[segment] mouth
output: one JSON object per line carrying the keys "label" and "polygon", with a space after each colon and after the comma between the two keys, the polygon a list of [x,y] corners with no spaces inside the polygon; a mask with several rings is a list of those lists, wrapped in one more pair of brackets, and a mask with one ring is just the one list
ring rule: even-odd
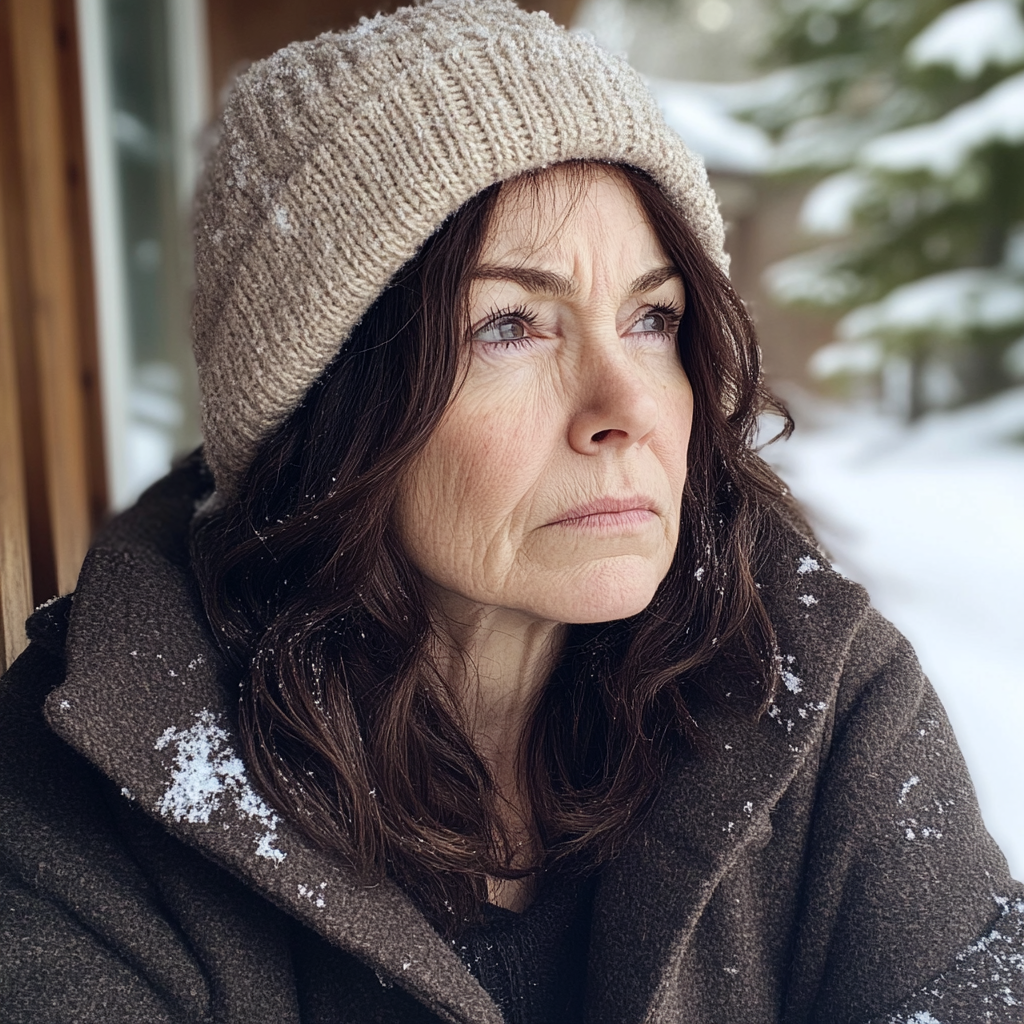
{"label": "mouth", "polygon": [[615,528],[619,529],[645,525],[657,517],[656,505],[653,499],[640,495],[631,495],[622,497],[605,497],[572,508],[548,525],[588,529]]}

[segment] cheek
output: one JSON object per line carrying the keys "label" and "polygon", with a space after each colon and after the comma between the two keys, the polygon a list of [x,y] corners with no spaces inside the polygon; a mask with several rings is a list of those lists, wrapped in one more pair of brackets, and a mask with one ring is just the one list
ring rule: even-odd
{"label": "cheek", "polygon": [[536,410],[522,397],[490,394],[475,401],[468,397],[453,408],[430,442],[430,462],[439,478],[436,489],[457,493],[463,499],[459,512],[472,519],[505,517],[522,497],[531,462],[535,459],[540,443]]}
{"label": "cheek", "polygon": [[694,407],[692,391],[686,378],[681,382],[668,389],[665,398],[665,406],[668,414],[666,418],[666,428],[662,431],[659,443],[661,447],[661,460],[673,488],[681,494],[687,475],[689,444],[692,432]]}
{"label": "cheek", "polygon": [[680,407],[679,420],[680,424],[678,446],[683,478],[685,479],[688,463],[690,442],[692,434],[694,409],[692,393],[687,385],[686,393]]}
{"label": "cheek", "polygon": [[484,564],[501,557],[501,553],[512,544],[520,514],[541,472],[537,458],[543,447],[537,410],[521,399],[491,394],[477,400],[463,393],[453,404],[418,459],[404,486],[398,517],[400,532],[408,553],[420,570],[435,578],[450,571],[479,573]]}

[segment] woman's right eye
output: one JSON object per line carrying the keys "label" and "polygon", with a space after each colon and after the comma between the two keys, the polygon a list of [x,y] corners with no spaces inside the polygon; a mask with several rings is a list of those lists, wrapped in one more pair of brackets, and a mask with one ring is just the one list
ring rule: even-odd
{"label": "woman's right eye", "polygon": [[526,340],[528,336],[527,326],[522,320],[511,318],[504,318],[487,324],[474,333],[473,340],[487,344],[512,344]]}

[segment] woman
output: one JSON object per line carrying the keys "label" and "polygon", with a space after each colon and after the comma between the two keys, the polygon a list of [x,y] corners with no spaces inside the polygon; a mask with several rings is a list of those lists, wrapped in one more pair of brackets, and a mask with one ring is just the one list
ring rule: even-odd
{"label": "woman", "polygon": [[727,281],[720,220],[701,168],[663,123],[636,77],[619,61],[504,0],[437,0],[281,52],[244,75],[229,102],[199,211],[195,335],[204,407],[205,447],[109,527],[89,556],[76,591],[30,619],[32,644],[7,677],[3,720],[4,1021],[1020,1021],[1024,897],[985,831],[945,717],[904,640],[868,606],[862,591],[830,570],[777,481],[748,445],[765,406],[751,322]]}

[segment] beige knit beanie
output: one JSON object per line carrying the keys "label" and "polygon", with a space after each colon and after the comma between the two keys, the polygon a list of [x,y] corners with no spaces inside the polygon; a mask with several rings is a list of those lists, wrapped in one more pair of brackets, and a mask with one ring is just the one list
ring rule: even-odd
{"label": "beige knit beanie", "polygon": [[205,448],[220,500],[232,494],[260,445],[294,410],[388,282],[450,214],[488,185],[526,171],[577,158],[631,164],[651,174],[688,221],[714,261],[727,270],[722,222],[702,164],[665,124],[641,79],[624,61],[600,49],[585,36],[561,29],[544,13],[526,13],[509,0],[432,0],[362,22],[351,31],[291,45],[251,67],[237,82],[227,103],[197,208],[194,344],[199,373]]}

